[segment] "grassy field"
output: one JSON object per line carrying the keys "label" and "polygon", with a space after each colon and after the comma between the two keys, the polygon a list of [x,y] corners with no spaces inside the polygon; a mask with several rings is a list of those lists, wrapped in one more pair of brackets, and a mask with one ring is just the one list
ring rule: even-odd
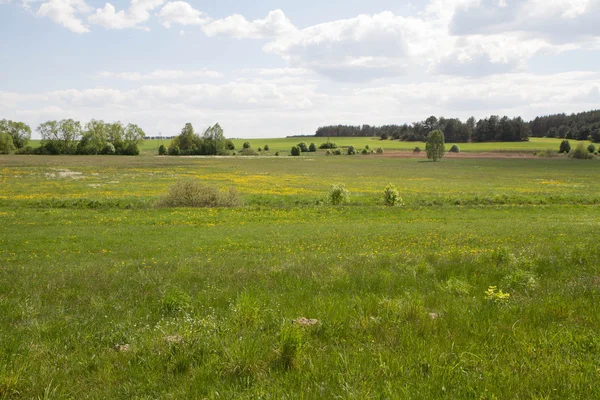
{"label": "grassy field", "polygon": [[[508,398],[545,399],[600,399],[600,313],[596,310],[600,295],[600,203],[599,160],[543,159],[446,159],[438,163],[382,157],[220,158],[0,156],[0,398],[90,399],[247,398],[361,399],[404,398],[489,399]],[[152,204],[181,178],[238,189],[246,206],[228,209],[158,209]],[[332,183],[344,183],[351,193],[349,205],[333,206],[323,202]],[[379,194],[389,182],[397,186],[404,200],[404,207],[382,207]],[[315,326],[292,323],[301,317],[317,320]],[[511,297],[485,294],[491,285]]]}

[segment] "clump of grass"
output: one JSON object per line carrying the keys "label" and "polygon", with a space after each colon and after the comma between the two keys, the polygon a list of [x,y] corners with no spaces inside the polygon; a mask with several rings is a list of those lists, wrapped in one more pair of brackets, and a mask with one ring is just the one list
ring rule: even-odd
{"label": "clump of grass", "polygon": [[555,152],[550,149],[546,149],[536,153],[536,156],[539,157],[545,157],[547,158],[556,157],[558,156]]}
{"label": "clump of grass", "polygon": [[188,294],[177,288],[169,288],[162,296],[160,303],[162,311],[167,314],[190,310],[191,308],[191,298]]}
{"label": "clump of grass", "polygon": [[452,277],[443,285],[443,289],[448,292],[455,295],[460,296],[464,296],[469,294],[471,290],[472,286],[466,282],[457,278]]}
{"label": "clump of grass", "polygon": [[527,292],[536,290],[539,286],[538,278],[536,274],[532,272],[527,271],[520,269],[516,269],[508,275],[503,278],[501,282],[502,286],[506,288],[514,291],[523,290]]}
{"label": "clump of grass", "polygon": [[199,208],[238,207],[242,205],[241,199],[236,189],[232,187],[228,191],[223,191],[216,187],[205,185],[199,182],[190,180],[178,182],[169,189],[168,193],[157,202],[156,206],[160,208],[169,208],[184,207]]}

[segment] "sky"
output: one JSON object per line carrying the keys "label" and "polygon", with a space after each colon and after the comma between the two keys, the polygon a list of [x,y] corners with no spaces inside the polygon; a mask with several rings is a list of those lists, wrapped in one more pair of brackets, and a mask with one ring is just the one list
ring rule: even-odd
{"label": "sky", "polygon": [[422,120],[431,115],[462,118],[496,115],[521,116],[527,119],[558,112],[570,113],[600,108],[600,0],[415,0],[410,2],[381,0],[259,0],[179,1],[157,0],[0,0],[0,118],[24,121],[34,128],[44,121],[74,118],[85,123],[91,119],[139,124],[149,136],[176,136],[187,121],[200,130],[219,122],[229,138],[279,137],[314,133],[319,126],[337,124],[401,124]]}

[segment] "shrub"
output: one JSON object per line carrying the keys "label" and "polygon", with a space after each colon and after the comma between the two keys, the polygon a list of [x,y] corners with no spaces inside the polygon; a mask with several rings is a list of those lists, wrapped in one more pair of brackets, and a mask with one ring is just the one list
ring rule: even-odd
{"label": "shrub", "polygon": [[258,152],[250,147],[248,148],[243,148],[240,154],[243,156],[257,156],[258,154]]}
{"label": "shrub", "polygon": [[559,152],[561,154],[565,153],[568,154],[571,150],[571,146],[568,140],[563,140],[560,145]]}
{"label": "shrub", "polygon": [[555,152],[550,149],[546,149],[542,151],[536,153],[536,156],[541,157],[556,157],[557,155]]}
{"label": "shrub", "polygon": [[389,137],[387,133],[383,133],[382,135],[381,133],[380,139],[383,140],[388,140]]}
{"label": "shrub", "polygon": [[352,145],[348,147],[347,152],[348,155],[354,155],[356,154],[356,150],[354,146],[352,146]]}
{"label": "shrub", "polygon": [[377,154],[383,154],[384,152],[383,148],[381,147],[379,147],[376,151]]}
{"label": "shrub", "polygon": [[196,181],[187,180],[181,181],[170,187],[168,193],[157,202],[157,207],[165,208],[188,207],[200,208],[201,207],[213,208],[218,207],[235,207],[243,205],[239,195],[235,188],[231,188],[227,191],[221,191],[218,187],[208,186]]}
{"label": "shrub", "polygon": [[590,144],[587,148],[588,152],[593,154],[594,153],[596,152],[596,146],[594,144]]}
{"label": "shrub", "polygon": [[338,205],[347,203],[349,200],[349,192],[342,183],[338,185],[333,185],[332,188],[328,194],[327,199],[328,202],[333,205]]}
{"label": "shrub", "polygon": [[399,194],[398,190],[390,183],[384,190],[382,196],[383,204],[387,206],[400,206],[404,204],[402,199]]}
{"label": "shrub", "polygon": [[593,155],[589,153],[585,146],[583,142],[580,142],[575,149],[576,150],[572,150],[569,154],[569,157],[576,159],[589,159],[593,158]]}
{"label": "shrub", "polygon": [[300,156],[301,150],[299,146],[293,146],[291,149],[291,155],[294,156]]}
{"label": "shrub", "polygon": [[234,150],[232,153],[233,156],[236,156],[237,154],[236,150],[235,152]]}
{"label": "shrub", "polygon": [[269,145],[265,145],[264,148],[265,151],[269,151],[270,150]]}
{"label": "shrub", "polygon": [[332,154],[331,150],[327,149],[325,153],[326,156],[328,156]]}
{"label": "shrub", "polygon": [[342,155],[342,151],[338,148],[336,150],[335,148],[332,152],[333,155]]}
{"label": "shrub", "polygon": [[366,148],[361,151],[361,152],[363,155],[367,155],[370,154],[369,150]]}
{"label": "shrub", "polygon": [[311,143],[309,146],[309,152],[316,152],[317,150],[316,144],[315,143]]}
{"label": "shrub", "polygon": [[14,145],[12,136],[8,133],[6,133],[0,132],[0,154],[10,154],[14,152],[15,152],[16,148]]}
{"label": "shrub", "polygon": [[452,153],[460,153],[460,149],[459,149],[458,145],[454,144],[449,151]]}
{"label": "shrub", "polygon": [[301,152],[308,152],[309,150],[308,146],[306,142],[302,142],[297,145]]}
{"label": "shrub", "polygon": [[365,148],[367,150],[371,149],[370,148],[369,145],[366,145]]}
{"label": "shrub", "polygon": [[243,145],[243,149],[248,149],[252,147],[250,142],[244,142]]}
{"label": "shrub", "polygon": [[418,146],[414,148],[413,153],[419,154],[420,152],[421,154],[422,149],[421,151],[420,146],[419,148]]}
{"label": "shrub", "polygon": [[452,277],[445,283],[444,288],[447,292],[460,296],[465,296],[469,294],[472,288],[468,283],[459,279]]}
{"label": "shrub", "polygon": [[322,149],[334,149],[338,148],[338,145],[335,143],[328,140],[328,141],[321,144],[320,144],[319,148]]}
{"label": "shrub", "polygon": [[275,156],[278,156],[276,157],[280,156],[280,152],[278,151],[276,151]]}
{"label": "shrub", "polygon": [[226,149],[231,151],[235,150],[235,145],[232,141],[228,139],[225,143],[226,143]]}
{"label": "shrub", "polygon": [[260,146],[258,149],[258,152],[262,152],[262,148]]}
{"label": "shrub", "polygon": [[168,154],[172,156],[177,156],[180,154],[180,150],[178,146],[170,146],[168,149]]}
{"label": "shrub", "polygon": [[163,155],[167,155],[168,151],[167,153],[167,148],[163,145],[161,144],[158,149],[158,154],[162,156]]}

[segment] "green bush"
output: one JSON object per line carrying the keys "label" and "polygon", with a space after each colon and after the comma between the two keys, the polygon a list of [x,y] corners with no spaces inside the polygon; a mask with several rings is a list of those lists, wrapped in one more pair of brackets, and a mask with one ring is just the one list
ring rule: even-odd
{"label": "green bush", "polygon": [[384,152],[384,151],[382,147],[378,147],[380,148],[377,148],[376,153],[379,154],[383,154]]}
{"label": "green bush", "polygon": [[257,156],[258,154],[258,152],[254,149],[250,147],[246,148],[243,148],[240,154],[243,156]]}
{"label": "green bush", "polygon": [[278,151],[276,151],[275,156],[279,157],[280,156],[280,152]]}
{"label": "green bush", "polygon": [[583,142],[580,142],[574,150],[573,150],[569,153],[569,157],[576,159],[592,159],[593,155],[589,153],[585,146]]}
{"label": "green bush", "polygon": [[328,156],[332,154],[331,150],[327,149],[325,153],[326,156]]}
{"label": "green bush", "polygon": [[311,143],[309,146],[309,152],[316,152],[317,150],[316,144],[315,143]]}
{"label": "green bush", "polygon": [[339,146],[335,143],[328,140],[328,141],[321,144],[320,144],[319,148],[322,149],[337,149],[338,147]]}
{"label": "green bush", "polygon": [[232,140],[227,139],[225,143],[226,143],[226,149],[231,151],[235,150],[235,145]]}
{"label": "green bush", "polygon": [[231,187],[228,191],[221,191],[219,188],[205,185],[199,182],[190,180],[176,182],[177,183],[169,188],[168,193],[157,202],[156,206],[160,208],[175,208],[180,207],[203,208],[230,207],[237,207],[242,205],[240,197],[236,189]]}
{"label": "green bush", "polygon": [[246,141],[248,142],[244,142],[243,145],[243,149],[248,149],[252,147],[250,142]]}
{"label": "green bush", "polygon": [[264,147],[264,151],[269,151],[270,150],[269,145],[265,145]]}
{"label": "green bush", "polygon": [[588,152],[592,154],[596,152],[596,146],[594,144],[590,144],[587,148]]}
{"label": "green bush", "polygon": [[235,152],[234,150],[232,153],[233,156],[236,156],[237,154],[236,150]]}
{"label": "green bush", "polygon": [[369,152],[368,148],[366,148],[361,151],[361,152],[363,155],[367,155],[371,153]]}
{"label": "green bush", "polygon": [[262,152],[262,148],[260,146],[258,149],[258,152]]}
{"label": "green bush", "polygon": [[402,199],[399,194],[398,190],[390,183],[383,191],[382,200],[384,205],[389,206],[400,206],[404,204]]}
{"label": "green bush", "polygon": [[454,144],[449,151],[449,152],[454,153],[460,153],[460,149],[459,149],[458,145]]}
{"label": "green bush", "polygon": [[163,155],[167,155],[168,153],[167,148],[163,145],[161,144],[158,149],[158,154],[162,156]]}
{"label": "green bush", "polygon": [[309,152],[309,148],[306,142],[302,142],[297,145],[301,152]]}
{"label": "green bush", "polygon": [[416,147],[413,149],[413,153],[419,154],[422,151],[420,147],[416,146],[418,147]]}
{"label": "green bush", "polygon": [[430,132],[427,139],[426,148],[427,158],[432,160],[437,161],[443,158],[445,153],[445,140],[443,132],[439,130],[435,130]]}
{"label": "green bush", "polygon": [[568,140],[563,140],[560,145],[559,152],[561,154],[566,153],[564,154],[568,154],[571,150],[571,146]]}
{"label": "green bush", "polygon": [[191,298],[188,294],[177,288],[170,288],[162,295],[161,302],[161,308],[164,313],[170,314],[178,312],[187,311],[192,308],[192,302]]}
{"label": "green bush", "polygon": [[10,154],[14,152],[15,152],[16,148],[14,145],[12,136],[8,133],[6,133],[0,132],[0,154]]}
{"label": "green bush", "polygon": [[337,148],[333,150],[332,153],[334,155],[342,155],[342,151],[338,148]]}
{"label": "green bush", "polygon": [[536,153],[536,156],[541,157],[546,157],[550,158],[552,157],[556,157],[557,155],[555,152],[550,149],[546,149],[542,151]]}
{"label": "green bush", "polygon": [[349,200],[349,192],[342,183],[338,185],[333,185],[332,188],[328,194],[327,199],[328,203],[335,205],[339,205],[347,203]]}
{"label": "green bush", "polygon": [[168,149],[168,154],[172,156],[176,156],[180,155],[180,150],[178,146],[170,146]]}
{"label": "green bush", "polygon": [[301,150],[299,146],[293,146],[291,149],[291,155],[294,156],[300,156],[301,152]]}
{"label": "green bush", "polygon": [[350,145],[347,150],[347,154],[350,155],[354,155],[356,154],[356,150],[354,146]]}

